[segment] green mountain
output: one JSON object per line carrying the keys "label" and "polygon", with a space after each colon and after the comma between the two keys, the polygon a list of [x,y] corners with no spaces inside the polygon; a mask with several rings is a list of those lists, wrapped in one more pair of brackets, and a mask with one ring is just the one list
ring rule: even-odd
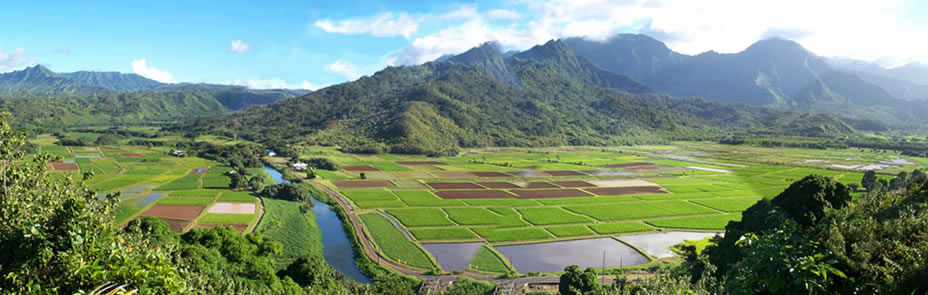
{"label": "green mountain", "polygon": [[165,86],[166,84],[140,76],[136,74],[125,74],[117,72],[78,71],[71,73],[60,73],[56,75],[85,85],[94,86],[110,90],[119,91],[131,91],[150,90]]}
{"label": "green mountain", "polygon": [[85,84],[60,76],[41,65],[36,66],[13,72],[0,74],[0,93],[7,92],[57,93],[94,93],[106,90],[97,86]]}
{"label": "green mountain", "polygon": [[224,134],[259,141],[273,140],[300,141],[329,145],[340,145],[348,151],[442,154],[453,152],[457,147],[509,146],[595,145],[658,142],[686,138],[715,138],[734,131],[763,130],[785,134],[802,134],[817,125],[816,135],[853,132],[846,124],[829,116],[807,116],[788,111],[695,99],[679,99],[653,92],[626,76],[602,70],[583,58],[577,56],[559,41],[553,41],[506,58],[486,44],[443,62],[432,62],[417,66],[389,67],[368,77],[322,89],[302,97],[285,100],[220,117],[199,119],[182,125],[176,129]]}
{"label": "green mountain", "polygon": [[0,111],[10,111],[19,124],[56,127],[125,124],[144,124],[154,122],[177,121],[208,116],[213,116],[245,109],[257,105],[269,104],[275,101],[306,94],[308,91],[280,90],[255,90],[237,86],[202,84],[164,84],[137,75],[112,72],[93,72],[55,73],[40,65],[0,75]]}

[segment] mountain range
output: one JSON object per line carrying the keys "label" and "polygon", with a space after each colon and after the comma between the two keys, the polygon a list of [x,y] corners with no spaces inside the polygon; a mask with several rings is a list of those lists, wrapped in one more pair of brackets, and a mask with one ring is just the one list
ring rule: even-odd
{"label": "mountain range", "polygon": [[277,89],[255,90],[237,86],[181,83],[177,84],[162,83],[134,74],[83,71],[71,73],[55,73],[40,64],[18,71],[0,74],[0,110],[10,111],[21,124],[48,126],[77,126],[111,124],[132,124],[184,120],[198,117],[219,115],[273,102],[282,99],[303,95],[310,91]]}
{"label": "mountain range", "polygon": [[506,146],[594,145],[665,142],[675,139],[696,139],[717,138],[733,132],[762,131],[783,134],[818,136],[853,133],[855,128],[831,116],[806,114],[792,110],[727,103],[696,98],[679,99],[655,90],[628,75],[604,69],[585,57],[574,53],[564,41],[554,40],[508,57],[490,42],[455,56],[417,66],[389,67],[370,76],[325,88],[301,97],[290,99],[216,118],[200,119],[179,126],[180,130],[216,133],[259,141],[302,140],[325,145],[339,145],[348,151],[447,154],[459,147]]}

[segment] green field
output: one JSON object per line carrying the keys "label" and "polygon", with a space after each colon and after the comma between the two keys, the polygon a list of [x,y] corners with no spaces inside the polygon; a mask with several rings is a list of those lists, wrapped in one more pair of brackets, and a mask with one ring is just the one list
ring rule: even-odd
{"label": "green field", "polygon": [[402,264],[425,269],[430,269],[435,267],[425,252],[411,241],[388,220],[379,214],[372,213],[358,216],[363,220],[380,249],[384,254]]}
{"label": "green field", "polygon": [[646,221],[650,224],[659,227],[673,228],[690,229],[717,230],[723,230],[729,221],[739,221],[742,215],[738,214],[727,214],[725,215],[695,216],[689,217],[672,218]]}
{"label": "green field", "polygon": [[316,216],[310,211],[304,213],[299,209],[302,203],[289,201],[264,198],[265,214],[255,231],[266,235],[276,241],[280,242],[284,245],[281,256],[287,258],[296,258],[308,255],[322,255],[321,232],[316,222]]}
{"label": "green field", "polygon": [[486,247],[481,247],[470,264],[470,269],[483,272],[500,273],[505,273],[509,271],[509,269],[506,265],[493,251]]}

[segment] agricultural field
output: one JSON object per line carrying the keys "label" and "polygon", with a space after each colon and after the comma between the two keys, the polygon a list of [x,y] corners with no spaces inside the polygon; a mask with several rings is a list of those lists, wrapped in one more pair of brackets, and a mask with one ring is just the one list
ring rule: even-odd
{"label": "agricultural field", "polygon": [[[329,158],[343,166],[341,171],[319,171],[317,181],[340,193],[361,218],[373,239],[387,257],[420,268],[434,267],[416,244],[477,242],[486,244],[487,249],[504,245],[598,238],[666,231],[696,231],[721,232],[728,222],[740,220],[740,213],[761,199],[774,197],[795,181],[810,174],[826,176],[844,183],[859,183],[864,172],[851,166],[863,167],[888,160],[902,167],[879,170],[880,177],[889,178],[893,172],[919,168],[925,159],[910,159],[878,152],[839,150],[818,151],[748,147],[686,142],[668,146],[641,146],[609,148],[473,149],[455,157],[430,158],[407,155],[359,155],[343,154],[331,147],[303,147],[308,156]],[[832,158],[830,163],[794,160],[803,157]],[[485,269],[505,270],[505,264],[483,262]],[[482,251],[481,261],[492,261],[491,257]],[[832,163],[848,167],[824,165]]]}
{"label": "agricultural field", "polygon": [[[86,182],[100,194],[120,192],[121,201],[116,210],[116,223],[123,224],[142,216],[151,216],[166,221],[173,231],[180,232],[199,227],[231,226],[240,232],[252,232],[264,211],[257,197],[248,192],[234,192],[228,189],[230,179],[225,173],[231,169],[213,161],[192,157],[176,157],[169,155],[170,147],[113,146],[73,147],[55,145],[55,137],[40,134],[34,142],[39,145],[39,151],[59,156],[61,160],[48,164],[53,177],[80,179],[83,172],[92,171],[95,176]],[[263,169],[250,169],[251,174],[255,177],[270,178]],[[92,137],[94,133],[73,133],[70,137]]]}

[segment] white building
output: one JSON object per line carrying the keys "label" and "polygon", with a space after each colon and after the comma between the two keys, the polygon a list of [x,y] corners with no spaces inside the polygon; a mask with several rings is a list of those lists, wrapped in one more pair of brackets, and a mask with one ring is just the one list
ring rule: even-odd
{"label": "white building", "polygon": [[275,152],[271,150],[267,150],[267,152],[266,152],[269,157],[275,157],[277,155],[276,152]]}
{"label": "white building", "polygon": [[308,168],[308,164],[304,163],[295,163],[292,165],[295,170],[305,170]]}
{"label": "white building", "polygon": [[184,157],[185,155],[184,151],[179,150],[175,150],[170,153],[170,154],[177,157]]}

